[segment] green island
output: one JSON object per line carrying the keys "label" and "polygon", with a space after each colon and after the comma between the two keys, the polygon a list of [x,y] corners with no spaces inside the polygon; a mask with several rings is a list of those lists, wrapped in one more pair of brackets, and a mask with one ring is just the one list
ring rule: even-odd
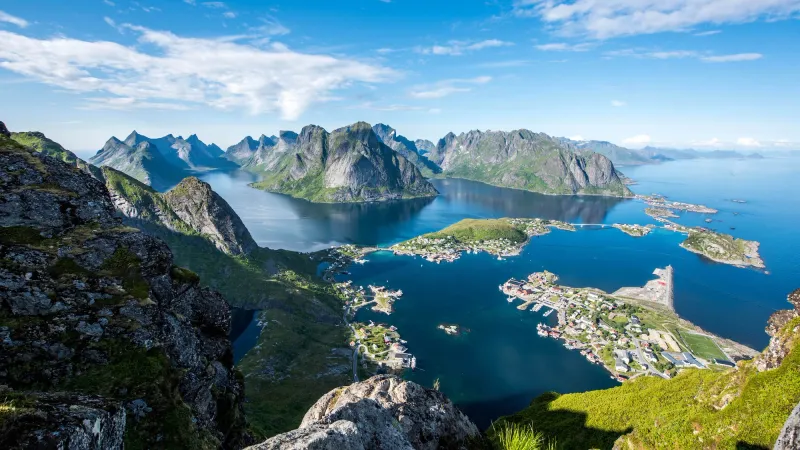
{"label": "green island", "polygon": [[649,207],[645,209],[645,213],[650,216],[654,218],[675,218],[679,217],[670,210],[669,209]]}
{"label": "green island", "polygon": [[645,236],[651,232],[654,227],[653,225],[648,225],[644,226],[635,224],[613,224],[612,227],[616,228],[631,236],[636,237],[640,237]]}
{"label": "green island", "polygon": [[716,214],[718,210],[702,205],[667,200],[665,196],[654,194],[652,195],[637,195],[636,199],[641,200],[650,206],[658,209],[677,210],[706,214]]}
{"label": "green island", "polygon": [[750,266],[762,269],[766,266],[757,251],[760,245],[757,241],[750,241],[734,237],[730,235],[700,228],[696,228],[689,231],[687,239],[680,246],[689,251],[700,254],[711,260],[740,267]]}
{"label": "green island", "polygon": [[509,303],[519,299],[524,302],[516,308],[536,312],[546,308],[545,316],[557,311],[559,325],[551,327],[540,323],[537,327],[539,336],[563,340],[565,348],[579,350],[590,362],[603,365],[619,382],[645,375],[652,375],[669,379],[685,368],[707,369],[733,366],[733,361],[752,358],[757,352],[742,345],[710,334],[676,315],[672,309],[672,267],[653,272],[659,277],[640,288],[623,288],[611,294],[592,288],[576,288],[558,285],[556,275],[547,271],[534,273],[522,281],[511,279],[499,287],[508,297]]}
{"label": "green island", "polygon": [[[531,428],[545,438],[557,441],[560,448],[674,449],[751,448],[772,448],[781,431],[787,416],[800,398],[800,380],[797,375],[800,370],[800,318],[795,310],[779,312],[788,318],[778,321],[769,349],[781,348],[779,357],[769,350],[752,360],[738,361],[735,367],[706,370],[687,368],[670,380],[654,377],[639,377],[614,388],[562,395],[551,392],[534,399],[526,409],[498,420],[489,432],[511,426]],[[795,302],[800,301],[800,289],[792,294]]]}
{"label": "green island", "polygon": [[470,332],[469,330],[462,327],[456,324],[439,324],[437,328],[443,331],[447,334],[452,336],[456,336],[463,335]]}
{"label": "green island", "polygon": [[518,255],[531,237],[549,233],[551,228],[574,231],[576,227],[560,221],[537,219],[501,218],[499,219],[464,219],[437,232],[429,233],[395,245],[390,248],[397,255],[420,255],[429,261],[438,263],[442,261],[451,262],[459,259],[463,252],[473,253],[486,252],[499,258]]}
{"label": "green island", "polygon": [[399,373],[408,368],[415,368],[416,360],[404,345],[408,342],[402,339],[396,327],[383,324],[377,324],[371,321],[367,323],[353,323],[351,329],[350,346],[356,348],[362,362],[359,368],[360,373],[367,377],[375,373],[395,372]]}

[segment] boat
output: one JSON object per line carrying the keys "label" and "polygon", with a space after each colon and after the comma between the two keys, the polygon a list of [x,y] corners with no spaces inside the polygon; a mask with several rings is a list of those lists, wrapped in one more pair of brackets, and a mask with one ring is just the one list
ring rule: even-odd
{"label": "boat", "polygon": [[416,368],[416,358],[413,356],[412,355],[410,366],[412,370],[415,370]]}
{"label": "boat", "polygon": [[507,301],[510,303],[514,301],[515,299],[516,298],[512,296],[508,296],[510,297],[507,297]]}
{"label": "boat", "polygon": [[543,314],[543,317],[548,317],[551,313],[552,315],[553,310],[551,309],[549,310]]}

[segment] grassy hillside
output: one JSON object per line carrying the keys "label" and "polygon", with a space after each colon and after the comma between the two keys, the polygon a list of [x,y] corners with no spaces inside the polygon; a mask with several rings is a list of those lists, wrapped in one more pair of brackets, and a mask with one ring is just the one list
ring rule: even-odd
{"label": "grassy hillside", "polygon": [[643,377],[611,389],[564,395],[549,393],[535,399],[527,409],[502,419],[498,423],[528,424],[548,438],[554,438],[565,448],[611,448],[619,437],[624,435],[630,449],[682,449],[705,448],[714,449],[771,448],[790,412],[800,400],[800,348],[796,345],[799,333],[793,330],[800,324],[800,319],[793,319],[781,332],[793,349],[778,369],[758,373],[752,361],[739,363],[738,370],[686,370],[672,380],[666,380],[654,377]]}
{"label": "grassy hillside", "polygon": [[521,230],[513,225],[506,219],[465,219],[437,232],[427,234],[420,237],[435,238],[442,238],[451,236],[460,242],[467,243],[478,241],[501,239],[507,239],[513,242],[521,243],[527,240],[527,235]]}

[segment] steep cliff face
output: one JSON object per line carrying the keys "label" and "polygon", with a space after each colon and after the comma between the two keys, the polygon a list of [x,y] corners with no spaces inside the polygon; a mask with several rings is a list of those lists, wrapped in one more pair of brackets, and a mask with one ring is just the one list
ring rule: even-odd
{"label": "steep cliff face", "polygon": [[385,124],[377,124],[373,126],[373,130],[378,138],[385,144],[406,158],[419,169],[423,176],[430,177],[441,172],[440,168],[421,154],[415,143],[402,136],[398,135],[396,130]]}
{"label": "steep cliff face", "polygon": [[796,343],[797,331],[800,331],[800,323],[793,323],[792,329],[787,329],[787,326],[800,316],[800,288],[790,294],[787,299],[793,306],[794,308],[790,310],[783,310],[775,312],[770,318],[765,331],[771,336],[769,345],[755,361],[756,368],[760,371],[766,371],[778,368],[786,357],[794,347]]}
{"label": "steep cliff face", "polygon": [[171,165],[150,141],[135,141],[129,138],[125,143],[113,137],[107,141],[99,152],[88,161],[99,167],[110,167],[127,174],[145,184],[149,185],[158,190],[165,189],[173,185],[186,175],[186,172]]}
{"label": "steep cliff face", "polygon": [[173,265],[171,252],[163,242],[119,223],[109,193],[101,182],[63,162],[44,156],[0,135],[0,356],[0,385],[4,385],[0,401],[0,448],[47,448],[102,449],[173,447],[212,448],[237,448],[248,441],[242,412],[243,386],[232,367],[232,353],[227,336],[230,319],[228,305],[219,293],[199,287],[197,275]]}
{"label": "steep cliff face", "polygon": [[188,177],[164,195],[164,199],[178,217],[194,230],[210,239],[220,250],[233,255],[248,254],[258,246],[241,220],[224,199],[214,192],[208,184],[194,177]]}
{"label": "steep cliff face", "polygon": [[273,152],[277,152],[272,165],[254,167],[265,173],[265,179],[253,186],[261,189],[282,193],[318,202],[345,202],[378,201],[393,199],[432,196],[438,193],[412,163],[381,142],[368,124],[361,122],[329,133],[321,127],[312,125],[304,127],[293,143],[286,142],[285,148],[273,147]]}
{"label": "steep cliff face", "polygon": [[493,131],[483,132],[475,130],[457,136],[451,133],[440,140],[435,150],[427,156],[442,167],[446,176],[470,179],[504,187],[516,188],[551,194],[585,194],[623,196],[632,195],[620,178],[611,161],[601,154],[573,151],[557,139],[541,133],[534,133],[527,130],[516,130],[511,132]]}
{"label": "steep cliff face", "polygon": [[166,193],[162,194],[116,170],[104,166],[105,181],[115,207],[124,217],[155,223],[173,231],[191,235],[200,235],[208,239],[220,250],[231,255],[248,254],[258,246],[240,219],[226,201],[213,191],[209,185],[194,177],[187,177]]}
{"label": "steep cliff face", "polygon": [[480,433],[476,426],[441,393],[390,375],[378,375],[367,380],[334,390],[322,397],[306,414],[299,429],[270,438],[263,443],[249,448],[253,450],[304,449],[406,449],[411,450],[466,449],[470,443],[480,439]]}

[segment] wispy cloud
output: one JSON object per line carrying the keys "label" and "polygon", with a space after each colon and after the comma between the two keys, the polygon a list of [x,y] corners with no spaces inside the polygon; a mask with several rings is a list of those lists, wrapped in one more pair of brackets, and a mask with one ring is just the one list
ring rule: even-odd
{"label": "wispy cloud", "polygon": [[476,67],[487,68],[504,68],[521,67],[529,65],[534,62],[530,60],[516,59],[518,60],[510,60],[489,62],[477,64]]}
{"label": "wispy cloud", "polygon": [[29,25],[28,21],[0,10],[0,22],[10,23],[19,27],[24,28]]}
{"label": "wispy cloud", "polygon": [[416,49],[419,53],[437,55],[462,55],[465,53],[491,48],[501,47],[514,45],[513,43],[495,39],[489,39],[475,42],[454,40],[449,42],[445,45],[436,45],[429,47],[419,47]]}
{"label": "wispy cloud", "polygon": [[616,107],[621,107],[626,106],[626,102],[618,100],[612,100],[611,102],[611,106]]}
{"label": "wispy cloud", "polygon": [[190,5],[195,6],[196,6],[196,0],[183,0],[185,4],[186,3]]}
{"label": "wispy cloud", "polygon": [[567,35],[585,35],[600,39],[604,39],[628,35],[649,34],[670,31],[683,31],[699,25],[708,24],[728,24],[752,22],[762,19],[776,20],[789,19],[800,10],[800,1],[795,0],[604,0],[513,0],[513,12],[518,16],[536,17],[556,28],[559,33]]}
{"label": "wispy cloud", "polygon": [[433,99],[445,97],[457,93],[467,92],[471,91],[474,85],[486,84],[493,79],[489,76],[482,76],[478,77],[465,79],[449,79],[440,81],[434,84],[414,86],[409,94],[412,98],[423,99]]}
{"label": "wispy cloud", "polygon": [[560,42],[556,43],[551,43],[536,45],[535,48],[542,51],[563,51],[582,52],[587,51],[595,47],[598,44],[586,42],[586,43],[571,44]]}
{"label": "wispy cloud", "polygon": [[223,17],[230,19],[236,18],[237,16],[237,14],[235,12],[231,11],[225,11],[227,12],[223,13]]}
{"label": "wispy cloud", "polygon": [[696,59],[704,62],[715,63],[751,61],[760,59],[764,56],[759,53],[744,53],[720,55],[715,55],[708,52],[702,52],[690,50],[657,51],[641,49],[623,49],[621,50],[608,51],[603,54],[607,57],[628,57],[658,59]]}
{"label": "wispy cloud", "polygon": [[736,143],[741,146],[748,147],[761,147],[761,143],[757,140],[753,138],[749,137],[741,137],[737,139]]}
{"label": "wispy cloud", "polygon": [[103,0],[103,4],[104,3],[109,6],[115,6],[115,3],[113,1],[109,0]]}
{"label": "wispy cloud", "polygon": [[[122,25],[138,36],[138,46],[127,46],[108,41],[87,41],[65,37],[38,39],[0,30],[0,67],[46,84],[89,96],[90,107],[137,108],[178,108],[208,106],[220,109],[245,109],[254,114],[278,111],[285,119],[296,119],[313,104],[330,99],[331,93],[356,83],[381,83],[397,78],[398,74],[389,68],[348,58],[300,53],[278,45],[263,49],[228,39],[185,38],[169,32],[151,30],[140,26]],[[156,48],[155,54],[145,53],[141,48]]]}
{"label": "wispy cloud", "polygon": [[202,2],[201,4],[206,7],[216,9],[222,9],[227,7],[227,6],[224,2],[216,1],[211,1],[207,2]]}
{"label": "wispy cloud", "polygon": [[708,31],[694,33],[694,37],[695,36],[701,37],[714,35],[722,33],[722,31],[720,30],[710,30]]}

